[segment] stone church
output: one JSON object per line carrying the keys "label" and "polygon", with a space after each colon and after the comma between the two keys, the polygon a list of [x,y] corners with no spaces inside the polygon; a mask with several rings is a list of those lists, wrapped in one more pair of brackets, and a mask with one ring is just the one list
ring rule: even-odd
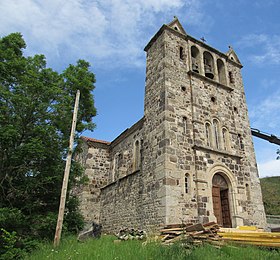
{"label": "stone church", "polygon": [[80,188],[79,193],[81,203],[80,207],[86,221],[101,223],[105,232],[114,232],[124,227],[144,229],[149,232],[155,232],[161,225],[179,223],[202,223],[214,221],[225,227],[234,227],[242,225],[256,225],[262,227],[266,226],[266,221],[251,132],[241,73],[242,64],[231,46],[226,54],[187,34],[176,17],[170,24],[162,26],[145,47],[146,57],[146,79],[144,109],[144,115],[141,119],[111,142],[82,137],[81,151],[76,157],[82,164],[89,179],[88,184]]}

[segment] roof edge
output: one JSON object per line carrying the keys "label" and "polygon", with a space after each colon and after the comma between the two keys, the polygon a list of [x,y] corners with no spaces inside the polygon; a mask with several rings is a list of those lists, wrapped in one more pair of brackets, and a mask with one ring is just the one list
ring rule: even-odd
{"label": "roof edge", "polygon": [[87,142],[99,143],[109,145],[112,143],[107,141],[101,140],[100,140],[84,136],[79,137],[84,141]]}

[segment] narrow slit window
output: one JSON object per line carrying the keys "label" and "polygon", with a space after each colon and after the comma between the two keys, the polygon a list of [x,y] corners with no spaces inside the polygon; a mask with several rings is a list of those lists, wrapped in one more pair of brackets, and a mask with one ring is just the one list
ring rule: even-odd
{"label": "narrow slit window", "polygon": [[185,175],[185,193],[189,193],[189,175],[187,172]]}
{"label": "narrow slit window", "polygon": [[139,140],[137,140],[134,145],[134,165],[133,169],[134,171],[139,170],[140,166],[140,144]]}
{"label": "narrow slit window", "polygon": [[183,133],[185,133],[186,135],[187,131],[187,117],[184,116],[183,119]]}
{"label": "narrow slit window", "polygon": [[211,146],[211,135],[210,124],[208,123],[206,123],[205,126],[206,143],[207,146]]}
{"label": "narrow slit window", "polygon": [[183,47],[180,47],[179,50],[180,55],[180,59],[183,60],[184,58],[184,51]]}
{"label": "narrow slit window", "polygon": [[220,148],[219,143],[219,131],[218,122],[219,121],[215,120],[213,122],[214,131],[214,135],[215,145],[218,150]]}
{"label": "narrow slit window", "polygon": [[224,148],[224,150],[229,150],[229,145],[228,136],[228,132],[226,128],[223,128],[222,131],[222,136]]}
{"label": "narrow slit window", "polygon": [[114,158],[114,161],[112,175],[112,181],[114,182],[116,179],[118,169],[119,165],[119,154],[116,154]]}

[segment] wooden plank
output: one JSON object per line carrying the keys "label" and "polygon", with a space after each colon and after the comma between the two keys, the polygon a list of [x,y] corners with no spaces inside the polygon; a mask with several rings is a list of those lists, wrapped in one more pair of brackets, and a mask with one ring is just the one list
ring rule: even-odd
{"label": "wooden plank", "polygon": [[182,231],[177,231],[169,230],[165,231],[167,230],[162,230],[161,233],[164,234],[172,234],[179,235],[185,233]]}
{"label": "wooden plank", "polygon": [[164,226],[164,229],[180,228],[182,228],[193,225],[194,224],[189,223],[187,224],[179,223],[181,224],[177,223],[179,224],[169,224]]}
{"label": "wooden plank", "polygon": [[[228,228],[220,227],[219,230],[219,232],[232,233],[237,233],[235,232],[242,233],[253,233],[266,232],[262,229],[258,229],[254,231],[250,230],[242,230],[235,228]],[[267,232],[265,233],[269,233],[271,232]]]}
{"label": "wooden plank", "polygon": [[232,233],[224,233],[218,232],[218,236],[219,235],[223,237],[233,237],[237,236],[252,237],[263,237],[276,238],[280,238],[280,233],[275,233],[263,232],[241,233],[235,232],[237,233],[230,232]]}
{"label": "wooden plank", "polygon": [[209,222],[204,224],[203,223],[203,227],[208,227],[208,228],[213,226],[217,226],[219,225],[215,222]]}
{"label": "wooden plank", "polygon": [[165,229],[161,229],[160,232],[173,231],[183,231],[186,229],[184,228],[163,228]]}
{"label": "wooden plank", "polygon": [[198,223],[200,224],[195,224],[191,226],[185,228],[186,233],[187,232],[198,231],[205,230],[202,224]]}
{"label": "wooden plank", "polygon": [[279,243],[280,245],[280,239],[263,238],[257,237],[252,237],[248,238],[244,237],[224,237],[221,239],[226,240],[231,240],[240,241],[257,242],[268,242]]}
{"label": "wooden plank", "polygon": [[192,236],[203,234],[205,233],[203,229],[202,231],[197,231],[189,234]]}
{"label": "wooden plank", "polygon": [[161,238],[161,241],[164,241],[168,239],[169,235],[165,235],[165,236]]}

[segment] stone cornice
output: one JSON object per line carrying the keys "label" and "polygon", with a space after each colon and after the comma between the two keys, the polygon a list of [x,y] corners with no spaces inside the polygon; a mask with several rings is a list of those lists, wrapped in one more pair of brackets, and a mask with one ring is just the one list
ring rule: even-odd
{"label": "stone cornice", "polygon": [[195,150],[202,150],[214,153],[228,156],[233,157],[239,159],[243,158],[241,157],[243,156],[235,154],[228,152],[230,151],[220,150],[216,149],[200,145],[195,144],[192,148]]}
{"label": "stone cornice", "polygon": [[213,84],[228,91],[232,91],[235,89],[231,87],[220,83],[216,81],[204,76],[200,74],[190,70],[189,72],[188,70],[188,75],[190,75],[203,80]]}

